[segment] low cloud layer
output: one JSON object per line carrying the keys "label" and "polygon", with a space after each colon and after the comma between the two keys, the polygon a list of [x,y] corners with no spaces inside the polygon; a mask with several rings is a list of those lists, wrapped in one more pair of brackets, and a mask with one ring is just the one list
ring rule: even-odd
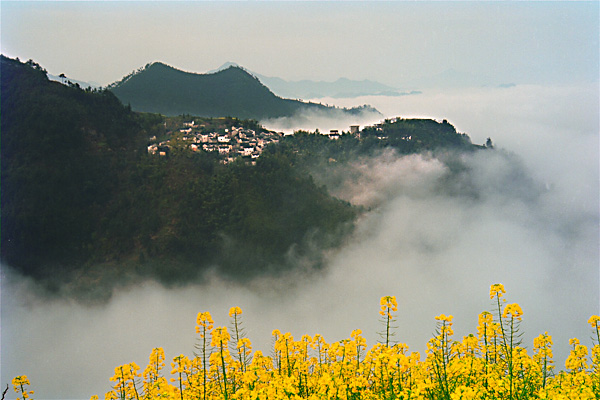
{"label": "low cloud layer", "polygon": [[[354,125],[364,126],[380,122],[383,115],[367,107],[363,110],[357,109],[355,113],[345,112],[340,109],[326,112],[322,111],[306,110],[291,117],[283,117],[270,119],[261,121],[262,125],[269,129],[288,134],[291,134],[298,130],[313,131],[318,128],[322,133],[328,133],[332,130],[345,131],[350,131],[349,126]],[[344,102],[349,103],[344,107],[351,108],[356,107],[357,102],[351,102],[349,99]],[[329,99],[329,102],[320,102],[323,104],[330,105],[335,104],[336,99]]]}
{"label": "low cloud layer", "polygon": [[36,391],[36,398],[83,398],[107,392],[115,365],[133,361],[144,366],[153,347],[163,346],[168,356],[193,353],[195,315],[200,311],[211,311],[217,326],[228,325],[227,310],[240,305],[249,338],[257,349],[268,351],[273,328],[296,335],[321,333],[328,342],[346,338],[354,328],[362,329],[371,346],[377,339],[379,298],[384,295],[396,295],[399,303],[396,339],[422,353],[435,325],[434,315],[454,314],[456,338],[476,330],[477,314],[492,307],[488,294],[490,284],[503,282],[510,302],[518,302],[523,308],[524,344],[531,349],[531,339],[546,330],[553,336],[557,368],[561,369],[568,350],[568,338],[577,337],[589,345],[588,316],[599,313],[598,110],[598,88],[519,87],[391,98],[370,98],[366,100],[389,116],[424,116],[448,120],[479,144],[491,136],[498,150],[464,155],[413,155],[402,158],[389,151],[374,158],[357,160],[341,169],[320,172],[318,179],[325,183],[337,182],[329,188],[335,195],[370,209],[359,222],[356,232],[339,251],[327,255],[327,266],[321,274],[303,274],[300,270],[280,278],[262,278],[243,285],[225,282],[216,277],[206,284],[168,290],[150,281],[116,293],[106,306],[85,307],[69,300],[45,301],[36,297],[37,286],[2,269],[2,384],[18,374],[28,374]]}

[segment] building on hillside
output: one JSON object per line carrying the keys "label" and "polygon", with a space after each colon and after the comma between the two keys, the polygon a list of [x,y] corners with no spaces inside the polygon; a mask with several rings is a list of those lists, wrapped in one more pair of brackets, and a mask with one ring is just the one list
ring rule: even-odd
{"label": "building on hillside", "polygon": [[230,154],[228,153],[232,150],[232,146],[230,145],[219,145],[218,148],[219,153],[222,154]]}
{"label": "building on hillside", "polygon": [[242,147],[240,151],[240,155],[245,156],[250,156],[254,153],[255,149],[254,147]]}

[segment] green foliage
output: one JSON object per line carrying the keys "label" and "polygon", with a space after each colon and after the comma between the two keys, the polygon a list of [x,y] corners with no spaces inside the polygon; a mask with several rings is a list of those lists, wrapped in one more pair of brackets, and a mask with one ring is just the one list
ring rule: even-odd
{"label": "green foliage", "polygon": [[387,120],[379,126],[365,127],[360,133],[360,137],[346,133],[342,134],[338,140],[331,140],[327,135],[323,135],[318,132],[297,131],[293,135],[287,136],[276,146],[271,147],[270,151],[276,153],[285,153],[292,164],[305,172],[309,172],[319,169],[339,165],[343,168],[344,163],[353,161],[360,157],[376,155],[386,149],[393,149],[399,154],[412,154],[427,151],[435,153],[449,151],[473,151],[484,147],[472,144],[469,137],[465,134],[458,133],[454,127],[445,120],[441,123],[428,119],[399,119],[395,120]]}
{"label": "green foliage", "polygon": [[396,120],[387,120],[378,127],[370,127],[365,129],[361,132],[361,136],[366,141],[370,141],[373,147],[392,147],[402,154],[407,154],[425,151],[430,151],[443,148],[448,149],[472,150],[475,148],[471,143],[470,138],[465,134],[458,133],[454,127],[445,120],[441,123],[430,119],[398,119]]}

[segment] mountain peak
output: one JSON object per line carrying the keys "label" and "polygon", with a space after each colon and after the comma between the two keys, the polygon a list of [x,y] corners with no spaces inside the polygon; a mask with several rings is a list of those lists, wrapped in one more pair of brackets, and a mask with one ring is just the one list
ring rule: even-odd
{"label": "mountain peak", "polygon": [[235,62],[227,61],[219,67],[219,68],[208,71],[207,74],[210,74],[220,72],[220,71],[228,69],[232,67],[239,68],[245,70],[243,67],[236,63]]}

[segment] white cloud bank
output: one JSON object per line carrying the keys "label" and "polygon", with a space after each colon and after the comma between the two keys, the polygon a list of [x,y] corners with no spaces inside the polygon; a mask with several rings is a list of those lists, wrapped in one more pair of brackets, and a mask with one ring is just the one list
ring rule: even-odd
{"label": "white cloud bank", "polygon": [[3,273],[2,278],[2,384],[18,374],[29,375],[38,398],[83,398],[107,392],[115,365],[133,361],[144,366],[153,346],[164,346],[168,358],[183,353],[192,356],[196,312],[210,310],[218,326],[228,324],[227,311],[233,305],[241,306],[247,332],[256,349],[268,349],[272,329],[291,331],[294,335],[322,333],[329,342],[347,337],[354,328],[361,328],[372,345],[377,339],[379,297],[396,294],[399,304],[396,339],[422,352],[435,324],[433,317],[442,313],[455,315],[456,336],[475,331],[478,313],[491,307],[488,292],[490,284],[504,282],[509,301],[520,303],[524,311],[525,344],[531,348],[531,338],[547,330],[555,339],[555,354],[561,368],[571,336],[589,342],[588,316],[599,313],[598,237],[598,88],[567,87],[555,88],[520,86],[506,89],[485,89],[444,94],[364,99],[389,116],[422,116],[446,119],[481,144],[490,135],[497,147],[516,153],[484,152],[462,158],[467,172],[450,177],[446,164],[422,154],[399,158],[387,153],[375,159],[359,160],[348,168],[348,180],[335,191],[339,196],[373,208],[358,223],[357,231],[341,250],[329,256],[328,266],[322,274],[252,281],[245,286],[214,280],[211,285],[168,290],[150,282],[116,294],[108,305],[88,308],[71,302],[40,302],[32,293],[36,287]]}

